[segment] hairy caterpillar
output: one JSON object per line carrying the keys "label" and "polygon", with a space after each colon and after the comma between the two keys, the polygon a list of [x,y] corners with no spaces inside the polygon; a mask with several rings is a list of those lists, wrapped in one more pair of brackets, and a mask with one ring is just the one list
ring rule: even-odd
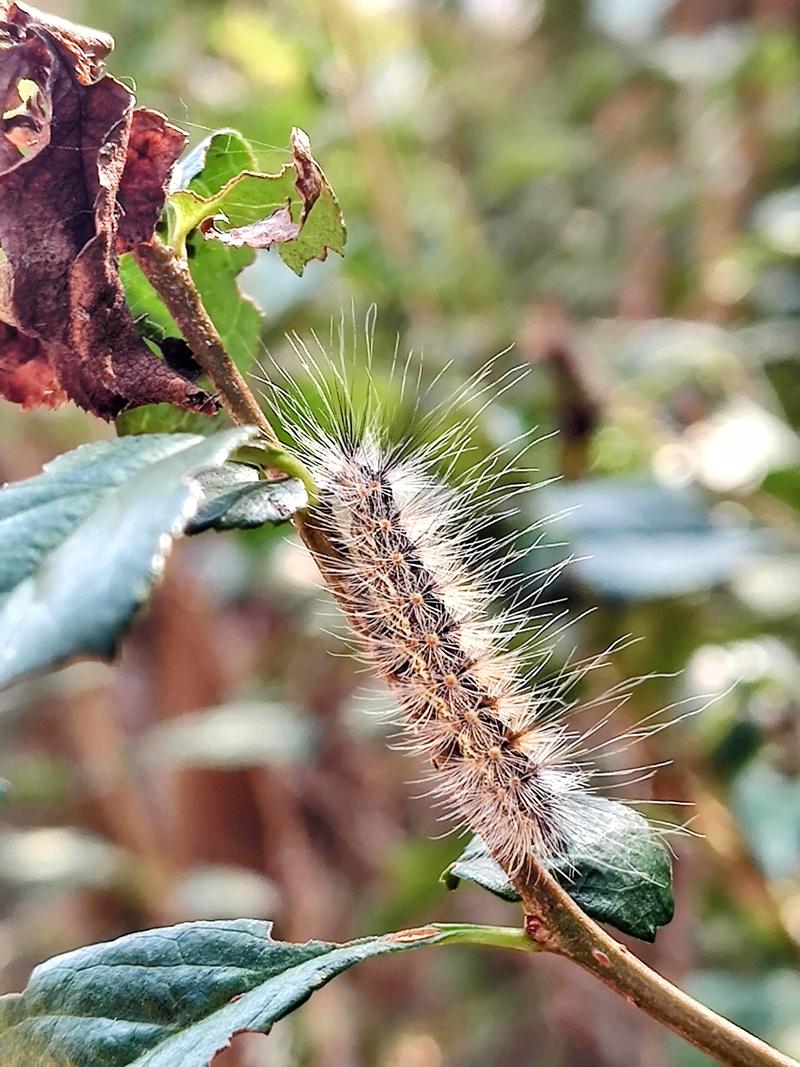
{"label": "hairy caterpillar", "polygon": [[[289,342],[316,392],[319,410],[312,413],[297,382],[276,364],[286,381],[268,397],[291,436],[294,449],[312,473],[318,492],[310,520],[324,532],[333,552],[324,564],[334,577],[337,597],[373,669],[388,683],[398,706],[406,745],[429,756],[435,781],[434,792],[449,816],[477,832],[509,874],[516,874],[531,855],[546,861],[564,854],[577,839],[613,830],[592,786],[598,772],[589,758],[610,742],[587,743],[612,713],[608,710],[586,734],[569,728],[570,690],[597,661],[577,667],[548,687],[524,672],[525,649],[514,648],[517,634],[530,631],[529,603],[537,600],[557,570],[545,571],[533,584],[527,604],[518,591],[513,605],[492,609],[509,590],[504,568],[539,543],[521,547],[518,539],[504,542],[483,534],[510,497],[534,487],[528,478],[509,486],[506,477],[514,462],[498,451],[474,466],[455,489],[449,482],[457,460],[464,452],[488,391],[493,397],[517,383],[524,370],[516,369],[490,384],[492,360],[450,402],[470,396],[474,411],[466,421],[427,441],[424,433],[393,432],[381,414],[372,371],[371,335],[368,324],[363,396],[359,397],[346,360],[332,361],[318,341],[319,356],[295,336]],[[420,375],[415,376],[412,420],[430,428],[439,409],[420,417]],[[642,723],[612,743],[637,741],[664,726]],[[529,637],[528,648],[551,635],[553,616],[548,616]],[[606,693],[603,698],[615,706],[631,691],[628,683]],[[409,358],[402,367],[401,396],[411,380]],[[652,768],[633,768],[646,776]]]}

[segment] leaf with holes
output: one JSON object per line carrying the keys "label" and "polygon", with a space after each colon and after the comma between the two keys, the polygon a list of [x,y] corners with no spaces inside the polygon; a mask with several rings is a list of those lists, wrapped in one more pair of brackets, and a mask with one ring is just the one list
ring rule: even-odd
{"label": "leaf with holes", "polygon": [[191,474],[223,463],[231,452],[252,439],[253,430],[240,427],[208,438],[178,434],[124,438],[85,445],[54,460],[38,476],[3,487],[0,494],[0,685],[6,685],[27,674],[57,665],[74,656],[112,656],[120,635],[162,571],[173,540],[197,509],[200,494]]}
{"label": "leaf with holes", "polygon": [[193,178],[188,189],[175,191],[170,198],[170,242],[179,254],[186,254],[186,240],[190,233],[199,231],[207,241],[218,242],[233,249],[278,247],[282,258],[294,272],[301,275],[307,263],[313,259],[324,260],[330,250],[342,253],[346,237],[344,222],[335,195],[322,170],[312,155],[307,135],[296,127],[291,134],[292,160],[274,174],[264,174],[244,169],[235,176],[202,194],[196,189],[198,178]]}

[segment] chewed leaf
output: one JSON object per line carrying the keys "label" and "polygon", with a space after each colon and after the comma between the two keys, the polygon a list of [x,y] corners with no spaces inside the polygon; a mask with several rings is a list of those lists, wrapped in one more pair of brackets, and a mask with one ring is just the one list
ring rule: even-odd
{"label": "chewed leaf", "polygon": [[268,523],[277,524],[287,521],[297,511],[307,507],[308,495],[305,487],[300,479],[290,478],[273,481],[261,481],[255,468],[236,463],[226,463],[222,467],[204,472],[196,478],[204,494],[196,515],[187,523],[186,532],[192,534],[206,530],[251,529]]}
{"label": "chewed leaf", "polygon": [[[575,900],[591,917],[614,926],[621,931],[645,941],[653,941],[658,928],[671,921],[674,911],[670,857],[666,849],[654,836],[646,820],[627,805],[596,797],[593,802],[597,809],[584,836],[574,844],[568,853],[548,865],[551,872]],[[448,888],[455,889],[461,879],[467,879],[509,901],[520,900],[519,895],[505,873],[489,854],[483,842],[476,836],[469,844],[459,859],[444,872],[441,879]]]}
{"label": "chewed leaf", "polygon": [[231,452],[251,439],[254,431],[244,427],[207,438],[184,434],[131,437],[85,445],[52,461],[38,476],[3,487],[0,498],[0,687],[30,673],[52,667],[78,655],[111,656],[122,632],[160,574],[172,543],[197,508],[199,492],[191,474],[221,464]]}
{"label": "chewed leaf", "polygon": [[285,263],[301,275],[305,266],[312,259],[324,260],[329,250],[342,253],[347,233],[338,203],[322,170],[312,155],[307,135],[295,127],[291,136],[292,162],[285,164],[277,174],[266,174],[243,170],[209,193],[202,194],[194,187],[175,191],[170,198],[172,217],[170,241],[179,254],[185,254],[187,238],[192,231],[198,230],[208,241],[218,241],[231,248],[267,248],[278,245]]}
{"label": "chewed leaf", "polygon": [[55,958],[36,968],[24,993],[0,997],[0,1061],[7,1067],[22,1067],[37,1063],[55,1067],[74,1067],[78,1064],[96,1067],[205,1067],[236,1033],[246,1030],[267,1033],[273,1024],[303,1004],[313,992],[344,971],[363,960],[459,939],[444,929],[430,927],[340,944],[315,941],[296,944],[272,940],[270,922],[241,920],[190,923],[128,935],[112,942],[85,947]]}
{"label": "chewed leaf", "polygon": [[290,206],[288,203],[264,219],[245,226],[221,230],[216,227],[217,221],[221,218],[226,221],[224,216],[213,216],[200,224],[200,231],[205,237],[213,238],[230,247],[239,248],[245,246],[257,249],[265,249],[294,240],[300,234],[301,224],[292,219]]}
{"label": "chewed leaf", "polygon": [[[173,172],[167,217],[170,222],[170,243],[187,257],[192,278],[229,354],[243,374],[250,369],[261,335],[261,314],[253,302],[239,290],[238,277],[255,259],[255,249],[277,245],[286,264],[300,275],[309,259],[325,259],[329,248],[341,253],[345,242],[345,228],[334,193],[311,153],[306,135],[295,129],[292,136],[292,160],[276,174],[257,173],[255,156],[247,140],[234,130],[223,129],[209,136],[178,163]],[[164,404],[138,407],[117,417],[119,433],[178,432],[210,433],[218,429],[225,415],[207,417]],[[172,338],[180,333],[154,290],[130,255],[123,255],[120,267],[126,298],[135,317],[145,316]]]}
{"label": "chewed leaf", "polygon": [[346,232],[338,202],[329,185],[325,182],[318,198],[307,214],[296,238],[279,246],[280,255],[286,265],[298,275],[302,275],[305,265],[313,259],[325,260],[329,249],[341,254],[345,246]]}
{"label": "chewed leaf", "polygon": [[248,141],[236,129],[224,128],[212,133],[180,159],[173,170],[170,186],[170,193],[183,189],[190,189],[202,196],[207,197],[217,192],[229,181],[245,170],[253,170],[256,165],[256,158]]}

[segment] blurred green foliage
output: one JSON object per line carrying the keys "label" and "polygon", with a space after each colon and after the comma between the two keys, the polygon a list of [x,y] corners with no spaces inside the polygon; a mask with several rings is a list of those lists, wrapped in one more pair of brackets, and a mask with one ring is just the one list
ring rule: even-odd
{"label": "blurred green foliage", "polygon": [[[486,452],[532,427],[562,431],[532,450],[541,478],[562,474],[514,524],[580,505],[551,529],[582,558],[553,590],[576,613],[600,603],[562,637],[552,663],[592,655],[626,632],[642,638],[613,652],[609,676],[584,683],[588,699],[623,676],[654,675],[619,712],[623,728],[673,700],[707,707],[650,742],[644,762],[675,761],[637,788],[640,798],[692,806],[650,809],[688,824],[689,834],[667,838],[676,851],[677,914],[646,960],[795,1056],[800,1055],[797,1002],[800,931],[800,331],[800,34],[796,4],[779,0],[539,0],[384,0],[85,2],[63,0],[58,12],[110,31],[117,40],[112,72],[134,81],[141,103],[161,109],[200,142],[211,130],[234,126],[253,140],[261,169],[273,172],[286,156],[291,126],[305,128],[342,206],[350,230],[346,252],[293,276],[274,253],[260,253],[242,279],[266,317],[259,361],[298,368],[283,331],[329,338],[331,320],[361,323],[376,302],[375,367],[386,378],[399,332],[401,351],[423,352],[428,381],[447,365],[436,398],[449,395],[492,354],[516,342],[497,370],[528,362],[530,375],[483,412],[478,430]],[[463,843],[429,840],[441,830],[426,800],[411,799],[422,770],[385,747],[387,727],[364,711],[357,687],[370,682],[342,652],[336,611],[320,620],[312,565],[281,529],[191,538],[176,556],[158,595],[111,671],[82,665],[2,697],[0,772],[11,784],[0,845],[0,960],[5,988],[20,988],[34,962],[63,949],[159,922],[204,916],[270,913],[284,938],[343,938],[440,917],[509,921],[510,906],[472,889],[442,895],[435,879]],[[229,1055],[228,1063],[466,1067],[484,1063],[688,1066],[701,1060],[572,968],[467,951],[431,960],[416,956],[369,965],[318,994],[303,1012]],[[0,476],[32,475],[53,454],[107,430],[74,412],[27,414],[2,406]],[[197,729],[198,767],[145,758],[179,730]],[[214,765],[214,723],[227,723],[238,706],[237,730],[252,729],[252,746],[237,733],[237,764]],[[296,745],[286,730],[285,709],[294,707],[314,744]],[[262,737],[286,738],[270,761]]]}

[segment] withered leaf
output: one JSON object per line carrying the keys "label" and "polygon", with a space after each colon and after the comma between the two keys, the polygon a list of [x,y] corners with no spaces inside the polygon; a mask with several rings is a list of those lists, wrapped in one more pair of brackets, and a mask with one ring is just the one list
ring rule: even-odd
{"label": "withered leaf", "polygon": [[27,4],[0,0],[0,18],[5,19],[11,26],[26,27],[35,26],[48,32],[52,39],[57,42],[70,61],[75,76],[81,84],[87,85],[99,79],[103,72],[103,61],[113,49],[114,43],[112,36],[95,29],[75,24]]}
{"label": "withered leaf", "polygon": [[53,370],[37,339],[20,333],[16,328],[0,322],[0,394],[25,408],[34,408],[42,406],[54,408],[65,402],[66,398],[56,378]]}
{"label": "withered leaf", "polygon": [[187,142],[187,135],[181,130],[169,123],[162,114],[144,108],[138,108],[133,111],[125,164],[118,193],[118,201],[122,210],[117,235],[116,250],[121,253],[152,237],[165,203],[167,185],[174,166]]}
{"label": "withered leaf", "polygon": [[184,137],[156,113],[134,111],[134,98],[126,87],[101,71],[102,59],[112,47],[109,39],[14,4],[0,5],[0,93],[5,101],[4,116],[22,107],[31,135],[26,145],[17,132],[21,127],[4,128],[0,144],[0,242],[4,256],[0,275],[0,312],[7,328],[0,337],[0,393],[27,407],[69,399],[107,420],[130,408],[149,403],[170,402],[195,411],[214,412],[217,402],[157,358],[142,340],[126,304],[117,268],[116,250],[150,238],[163,204],[164,188]]}

